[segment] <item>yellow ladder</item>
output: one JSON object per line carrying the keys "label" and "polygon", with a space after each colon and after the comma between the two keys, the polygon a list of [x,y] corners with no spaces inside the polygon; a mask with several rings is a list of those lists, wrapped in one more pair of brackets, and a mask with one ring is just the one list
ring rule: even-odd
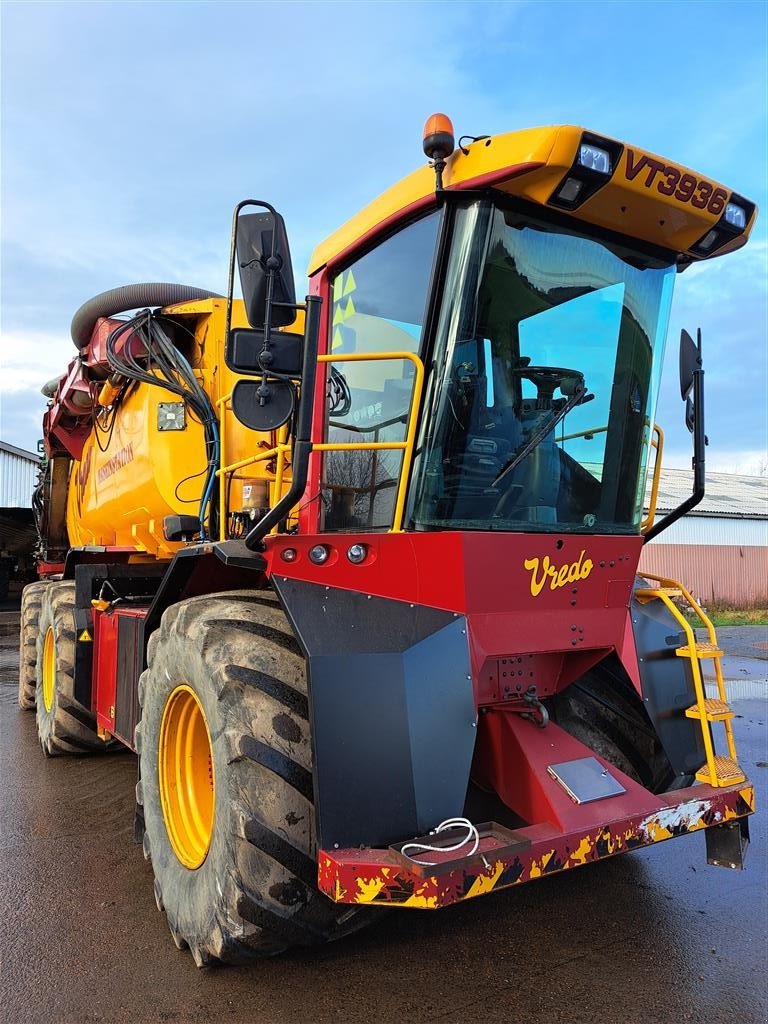
{"label": "yellow ladder", "polygon": [[[734,714],[727,701],[721,665],[722,651],[718,646],[714,625],[687,589],[677,581],[643,572],[642,576],[656,582],[658,586],[635,590],[635,598],[644,603],[653,600],[661,600],[684,630],[687,643],[676,650],[676,656],[689,659],[697,702],[686,710],[685,716],[700,721],[707,763],[695,774],[697,780],[720,788],[740,783],[746,779],[737,762],[731,722]],[[708,631],[709,640],[705,642],[697,641],[693,629],[672,598],[683,598],[699,618]],[[713,660],[719,698],[706,698],[701,667],[702,659]],[[728,757],[716,754],[710,724],[722,721],[725,731],[728,753]]]}

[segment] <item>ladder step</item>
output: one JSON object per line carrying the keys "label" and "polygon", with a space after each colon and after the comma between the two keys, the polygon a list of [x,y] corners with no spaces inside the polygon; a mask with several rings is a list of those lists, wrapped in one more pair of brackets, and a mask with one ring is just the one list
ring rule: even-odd
{"label": "ladder step", "polygon": [[682,596],[682,590],[676,588],[662,587],[657,588],[642,588],[638,589],[633,593],[636,597],[647,600],[659,597],[663,595],[670,597],[678,597]]}
{"label": "ladder step", "polygon": [[713,784],[706,763],[696,774],[696,779],[702,782],[722,786],[736,784],[744,780],[745,776],[736,761],[722,755],[715,755],[714,762],[716,780]]}
{"label": "ladder step", "polygon": [[[724,721],[733,718],[734,714],[727,702],[713,698],[708,698],[704,700],[704,717],[707,722]],[[693,719],[701,719],[701,712],[698,705],[693,705],[687,709],[685,713],[686,717]]]}
{"label": "ladder step", "polygon": [[[702,642],[700,641],[695,644],[695,651],[696,655],[699,659],[712,658],[720,658],[723,654],[722,649],[716,644],[709,642]],[[688,645],[684,645],[676,650],[676,656],[689,658],[691,656]]]}

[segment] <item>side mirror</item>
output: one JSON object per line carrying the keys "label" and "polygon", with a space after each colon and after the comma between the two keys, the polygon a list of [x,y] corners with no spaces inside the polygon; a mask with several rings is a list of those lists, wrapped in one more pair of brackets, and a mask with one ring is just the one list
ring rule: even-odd
{"label": "side mirror", "polygon": [[263,330],[236,328],[230,331],[224,358],[228,367],[238,373],[247,374],[265,374],[300,379],[302,374],[304,336],[286,332],[276,332],[271,334],[269,346],[265,348],[265,336]]}
{"label": "side mirror", "polygon": [[681,332],[679,356],[679,372],[681,397],[683,401],[688,400],[693,388],[695,371],[702,366],[700,348],[687,331],[684,328]]}
{"label": "side mirror", "polygon": [[247,319],[254,328],[264,328],[269,311],[270,326],[279,327],[291,325],[296,317],[296,310],[289,307],[295,304],[295,293],[290,252],[284,221],[280,214],[270,208],[256,213],[240,214],[236,217],[235,247]]}
{"label": "side mirror", "polygon": [[262,433],[277,429],[288,421],[293,413],[295,405],[295,389],[289,381],[279,380],[270,380],[266,384],[253,380],[238,380],[232,392],[232,410],[236,418],[248,428]]}

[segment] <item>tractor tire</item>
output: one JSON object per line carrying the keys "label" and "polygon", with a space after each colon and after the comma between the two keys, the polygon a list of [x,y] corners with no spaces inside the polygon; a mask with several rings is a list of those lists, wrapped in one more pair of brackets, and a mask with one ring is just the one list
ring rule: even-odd
{"label": "tractor tire", "polygon": [[49,581],[37,581],[26,586],[22,592],[20,620],[19,673],[18,704],[24,710],[34,710],[36,703],[36,682],[37,640],[39,632],[39,620],[42,600],[45,590],[49,585]]}
{"label": "tractor tire", "polygon": [[330,941],[361,928],[370,917],[364,908],[335,904],[317,890],[317,848],[314,820],[311,743],[304,658],[275,594],[265,589],[192,598],[168,608],[148,643],[148,666],[139,683],[140,721],[136,729],[136,747],[141,761],[137,800],[144,812],[144,855],[153,865],[156,903],[164,912],[177,948],[189,948],[199,968],[219,961],[235,963],[282,952],[288,948]]}
{"label": "tractor tire", "polygon": [[623,669],[615,659],[609,657],[553,698],[549,706],[553,721],[652,793],[659,794],[692,784],[693,776],[676,776],[674,771],[637,693]]}
{"label": "tractor tire", "polygon": [[75,624],[74,620],[75,598],[75,582],[67,580],[47,583],[41,595],[36,646],[36,685],[35,700],[38,734],[44,752],[50,756],[104,752],[109,745],[97,735],[94,715],[74,698]]}

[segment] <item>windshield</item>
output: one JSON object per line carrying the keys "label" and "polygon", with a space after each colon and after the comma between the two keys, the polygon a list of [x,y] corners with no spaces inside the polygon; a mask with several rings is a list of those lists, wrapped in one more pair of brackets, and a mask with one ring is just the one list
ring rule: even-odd
{"label": "windshield", "polygon": [[642,266],[634,256],[631,263],[606,245],[479,202],[457,212],[451,260],[448,268],[430,392],[425,409],[412,505],[413,524],[422,528],[637,532],[641,518],[646,468],[675,271],[673,266]]}

